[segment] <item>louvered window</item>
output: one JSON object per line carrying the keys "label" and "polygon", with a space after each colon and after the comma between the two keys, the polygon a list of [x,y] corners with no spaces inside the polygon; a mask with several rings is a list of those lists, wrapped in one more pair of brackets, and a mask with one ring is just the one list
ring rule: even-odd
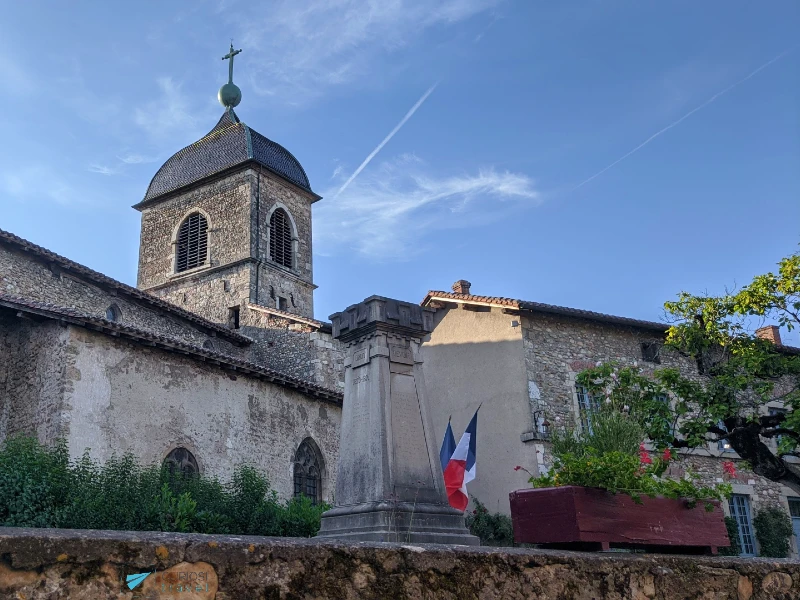
{"label": "louvered window", "polygon": [[207,221],[201,213],[193,213],[181,225],[178,236],[177,249],[176,272],[182,272],[205,264],[207,257]]}
{"label": "louvered window", "polygon": [[270,258],[281,265],[291,268],[293,266],[292,253],[292,232],[290,220],[286,212],[281,209],[276,209],[272,214],[270,220]]}

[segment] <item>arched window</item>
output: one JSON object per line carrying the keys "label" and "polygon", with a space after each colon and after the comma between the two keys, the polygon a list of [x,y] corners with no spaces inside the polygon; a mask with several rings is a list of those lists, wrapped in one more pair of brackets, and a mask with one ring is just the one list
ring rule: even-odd
{"label": "arched window", "polygon": [[164,460],[164,464],[172,475],[181,474],[186,477],[197,475],[199,471],[198,465],[194,456],[188,449],[179,446],[171,451]]}
{"label": "arched window", "polygon": [[177,238],[176,261],[176,272],[182,272],[205,264],[207,257],[207,220],[200,212],[192,214],[184,220],[180,227]]}
{"label": "arched window", "polygon": [[314,505],[318,504],[321,500],[322,476],[321,478],[322,468],[321,459],[317,450],[313,445],[313,441],[305,440],[300,445],[295,455],[294,466],[294,497],[308,496]]}
{"label": "arched window", "polygon": [[281,265],[292,268],[293,264],[292,249],[292,229],[291,222],[287,213],[283,209],[279,208],[272,213],[270,220],[270,258]]}
{"label": "arched window", "polygon": [[117,322],[121,320],[122,314],[120,308],[116,304],[112,304],[107,308],[106,313],[106,318],[108,321]]}

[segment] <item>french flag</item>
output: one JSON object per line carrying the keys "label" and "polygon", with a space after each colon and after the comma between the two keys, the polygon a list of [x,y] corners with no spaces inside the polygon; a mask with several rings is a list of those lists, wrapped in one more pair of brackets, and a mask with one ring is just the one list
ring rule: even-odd
{"label": "french flag", "polygon": [[[450,506],[462,511],[466,510],[469,500],[467,489],[467,484],[476,478],[476,437],[478,412],[477,409],[460,441],[451,455],[444,469],[444,480]],[[440,456],[444,464],[445,446],[448,442],[448,436],[446,432]],[[450,437],[454,440],[449,423],[448,430]]]}

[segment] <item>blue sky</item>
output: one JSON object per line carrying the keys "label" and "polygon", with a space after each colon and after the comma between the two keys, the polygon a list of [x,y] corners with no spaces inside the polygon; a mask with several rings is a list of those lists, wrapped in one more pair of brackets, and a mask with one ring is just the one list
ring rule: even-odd
{"label": "blue sky", "polygon": [[[654,320],[661,318],[663,303],[681,291],[718,293],[771,268],[800,243],[800,52],[797,43],[800,7],[796,1],[544,2],[513,0],[275,0],[271,2],[140,2],[132,3],[13,3],[5,7],[0,33],[0,226],[127,283],[135,284],[140,214],[129,207],[141,199],[154,172],[171,154],[209,131],[222,112],[215,94],[228,75],[222,57],[231,39],[244,52],[237,57],[234,78],[244,93],[237,114],[254,129],[286,146],[303,163],[314,189],[325,198],[314,208],[316,315],[319,319],[375,293],[418,302],[428,289],[447,289],[458,278],[471,280],[474,294],[508,296]],[[344,184],[427,92],[424,101],[340,194]],[[800,345],[796,332],[784,340]]]}

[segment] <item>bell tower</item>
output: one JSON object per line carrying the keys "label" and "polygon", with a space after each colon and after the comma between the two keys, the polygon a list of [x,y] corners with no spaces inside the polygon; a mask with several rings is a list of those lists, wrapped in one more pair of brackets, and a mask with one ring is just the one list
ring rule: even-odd
{"label": "bell tower", "polygon": [[287,149],[245,125],[233,110],[241,102],[242,92],[233,82],[233,59],[241,52],[232,46],[222,60],[229,60],[229,81],[219,89],[218,97],[225,110],[216,125],[198,141],[180,150],[164,163],[153,178],[142,201],[133,206],[142,213],[138,278],[138,287],[206,318],[238,328],[241,310],[249,304],[294,314],[301,317],[313,318],[313,289],[311,205],[322,198],[312,191],[306,174],[299,162]]}

